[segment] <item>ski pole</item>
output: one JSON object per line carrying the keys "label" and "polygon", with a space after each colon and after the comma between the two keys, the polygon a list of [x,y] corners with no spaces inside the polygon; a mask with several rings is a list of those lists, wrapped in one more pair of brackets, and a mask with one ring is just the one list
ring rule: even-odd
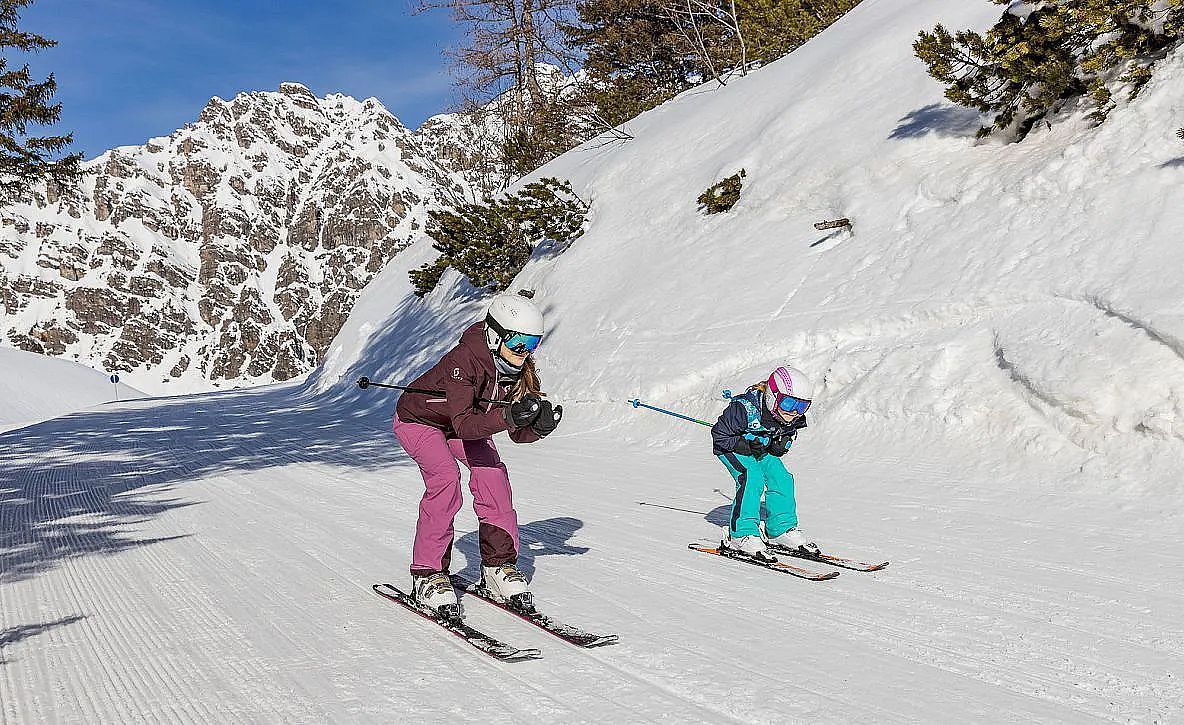
{"label": "ski pole", "polygon": [[658,407],[643,403],[638,399],[626,401],[635,408],[642,407],[695,423],[712,428],[712,423],[697,419],[681,414]]}
{"label": "ski pole", "polygon": [[670,506],[639,501],[638,505],[660,508],[665,509],[696,514],[706,516],[711,515],[707,512],[697,511],[695,510]]}
{"label": "ski pole", "polygon": [[[371,387],[375,387],[393,389],[420,394],[439,396],[445,396],[445,392],[438,390],[431,390],[388,384],[373,382],[368,377],[364,376],[358,379],[357,384],[359,388],[364,389]],[[486,402],[495,405],[511,405],[514,401],[499,400],[484,398],[476,398],[480,402]]]}

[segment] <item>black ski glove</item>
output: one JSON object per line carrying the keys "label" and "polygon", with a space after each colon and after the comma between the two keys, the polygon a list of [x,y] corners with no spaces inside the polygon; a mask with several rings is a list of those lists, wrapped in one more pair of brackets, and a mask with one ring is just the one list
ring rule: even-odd
{"label": "black ski glove", "polygon": [[516,429],[528,427],[532,425],[538,417],[542,407],[540,397],[532,393],[528,393],[521,399],[510,404],[506,409],[506,419]]}
{"label": "black ski glove", "polygon": [[745,433],[735,447],[735,452],[743,455],[747,455],[757,459],[762,458],[767,452],[769,441],[768,436],[760,436],[750,433]]}
{"label": "black ski glove", "polygon": [[774,437],[768,447],[768,453],[776,457],[782,457],[787,453],[793,442],[796,434],[792,434]]}
{"label": "black ski glove", "polygon": [[557,427],[561,420],[563,412],[562,405],[552,406],[550,401],[545,399],[541,401],[541,409],[532,427],[535,432],[542,438],[547,436]]}

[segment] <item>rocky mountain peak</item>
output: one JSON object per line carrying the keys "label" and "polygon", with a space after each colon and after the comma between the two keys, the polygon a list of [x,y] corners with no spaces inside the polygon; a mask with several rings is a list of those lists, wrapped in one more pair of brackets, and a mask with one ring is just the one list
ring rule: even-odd
{"label": "rocky mountain peak", "polygon": [[[240,93],[231,100],[212,98],[192,124],[144,144],[113,149],[86,164],[91,172],[78,190],[38,187],[0,214],[0,334],[6,344],[32,351],[68,357],[100,369],[124,372],[129,382],[148,392],[179,392],[290,379],[314,368],[343,322],[361,288],[423,229],[428,209],[472,194],[463,175],[436,163],[431,132],[410,132],[379,101],[332,94],[319,99],[304,84],[285,82],[276,91]],[[450,127],[452,143],[463,144],[462,132]]]}

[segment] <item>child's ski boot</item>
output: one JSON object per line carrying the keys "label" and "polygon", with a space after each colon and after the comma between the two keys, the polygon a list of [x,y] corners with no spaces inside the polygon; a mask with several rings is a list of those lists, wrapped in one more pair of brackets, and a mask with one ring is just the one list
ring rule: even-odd
{"label": "child's ski boot", "polygon": [[729,550],[743,555],[754,560],[769,563],[777,561],[776,557],[769,553],[763,541],[760,536],[744,536],[736,538],[727,535],[722,542],[722,547]]}
{"label": "child's ski boot", "polygon": [[778,536],[769,538],[767,543],[775,550],[781,549],[790,552],[799,552],[809,555],[820,555],[819,547],[799,528],[795,527]]}

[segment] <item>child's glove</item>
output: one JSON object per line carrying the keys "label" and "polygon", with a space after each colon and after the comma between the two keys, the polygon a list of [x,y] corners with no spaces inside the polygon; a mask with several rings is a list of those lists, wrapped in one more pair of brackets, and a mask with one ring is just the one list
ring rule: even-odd
{"label": "child's glove", "polygon": [[737,452],[743,455],[749,455],[760,460],[766,453],[771,440],[768,436],[745,433],[741,441],[737,447]]}
{"label": "child's glove", "polygon": [[563,413],[562,405],[553,406],[549,400],[545,399],[541,401],[541,408],[535,421],[532,426],[533,430],[542,438],[551,433],[558,425],[561,420]]}
{"label": "child's glove", "polygon": [[796,433],[790,433],[790,434],[773,438],[768,447],[767,452],[776,457],[782,457],[787,453],[794,440]]}

